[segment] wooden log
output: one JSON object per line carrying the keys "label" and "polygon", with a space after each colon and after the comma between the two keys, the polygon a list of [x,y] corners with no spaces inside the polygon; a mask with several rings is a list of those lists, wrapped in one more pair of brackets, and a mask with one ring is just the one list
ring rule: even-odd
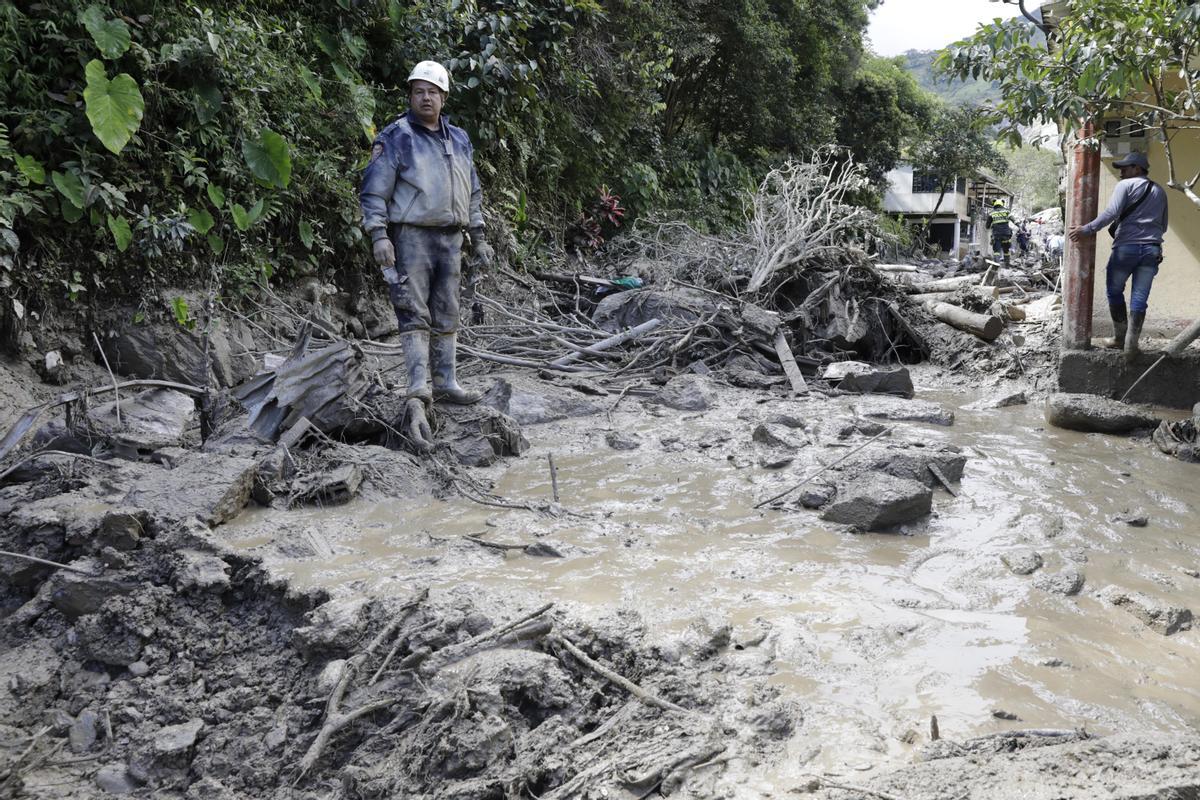
{"label": "wooden log", "polygon": [[[945,291],[947,292],[935,292],[915,294],[910,295],[910,299],[917,302],[930,303],[935,303],[949,300],[956,292]],[[1000,297],[1002,291],[997,287],[977,287],[979,296],[986,296],[990,295],[993,299]]]}
{"label": "wooden log", "polygon": [[987,341],[994,341],[1004,329],[1004,322],[1000,317],[984,314],[979,314],[944,302],[933,305],[931,312],[936,318],[954,327],[971,333]]}
{"label": "wooden log", "polygon": [[934,280],[905,287],[906,293],[913,294],[954,291],[967,286],[974,286],[978,284],[978,277],[974,274]]}

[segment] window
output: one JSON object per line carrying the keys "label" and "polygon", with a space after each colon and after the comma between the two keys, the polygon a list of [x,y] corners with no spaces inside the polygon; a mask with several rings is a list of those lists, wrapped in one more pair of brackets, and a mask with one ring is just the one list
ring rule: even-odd
{"label": "window", "polygon": [[935,176],[914,170],[913,177],[913,193],[938,193],[941,189],[940,184]]}
{"label": "window", "polygon": [[1119,138],[1144,138],[1146,134],[1146,128],[1141,124],[1131,120],[1119,119],[1114,120],[1108,120],[1104,122],[1105,137],[1114,139]]}

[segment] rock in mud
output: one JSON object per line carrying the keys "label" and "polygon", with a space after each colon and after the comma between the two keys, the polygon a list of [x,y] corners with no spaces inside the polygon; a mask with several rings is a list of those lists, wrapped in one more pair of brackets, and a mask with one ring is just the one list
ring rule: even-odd
{"label": "rock in mud", "polygon": [[677,410],[686,411],[705,411],[715,402],[716,395],[705,379],[695,375],[680,375],[671,379],[654,397],[655,402]]}
{"label": "rock in mud", "polygon": [[802,436],[798,437],[791,430],[783,426],[770,423],[762,423],[755,428],[752,435],[752,441],[782,450],[789,451],[799,450],[809,443]]}
{"label": "rock in mud", "polygon": [[611,431],[606,434],[605,439],[606,443],[611,449],[621,451],[631,451],[640,448],[642,444],[641,438],[633,433],[621,431]]}
{"label": "rock in mud", "polygon": [[1048,423],[1056,427],[1075,431],[1119,434],[1145,428],[1155,428],[1161,421],[1151,414],[1136,407],[1094,395],[1058,393],[1049,396],[1046,401],[1045,418]]}
{"label": "rock in mud", "polygon": [[112,441],[114,445],[135,453],[182,445],[194,420],[196,405],[192,397],[171,389],[159,388],[146,391],[121,399],[119,425],[115,400],[90,409],[88,417],[96,433]]}
{"label": "rock in mud", "polygon": [[879,531],[924,517],[932,510],[932,491],[929,486],[916,481],[876,472],[868,472],[840,486],[836,498],[821,515],[824,520],[848,525],[868,531]]}
{"label": "rock in mud", "polygon": [[496,379],[484,395],[482,404],[509,416],[521,425],[532,425],[597,414],[604,410],[601,405],[585,398],[577,392],[542,383],[537,385],[536,392],[523,386],[515,386],[506,379]]}
{"label": "rock in mud", "polygon": [[826,484],[810,484],[802,489],[799,498],[799,502],[802,507],[810,509],[818,509],[823,507],[833,500],[837,493],[836,487]]}
{"label": "rock in mud", "polygon": [[52,577],[51,603],[71,621],[85,615],[96,613],[109,598],[130,593],[134,589],[133,585],[112,577],[100,575],[100,564],[90,559],[78,561],[71,565],[98,574],[82,574],[78,572],[61,570]]}
{"label": "rock in mud", "polygon": [[752,389],[768,389],[774,386],[787,382],[787,377],[780,375],[774,375],[765,373],[757,362],[743,354],[738,354],[725,365],[725,375],[728,382],[735,386]]}
{"label": "rock in mud", "polygon": [[933,402],[920,400],[906,400],[882,397],[873,397],[855,401],[854,410],[859,414],[864,416],[894,421],[917,422],[950,427],[954,422],[954,412]]}
{"label": "rock in mud", "polygon": [[143,511],[136,509],[115,509],[104,516],[96,532],[97,541],[101,546],[110,547],[119,551],[129,551],[136,548],[145,532],[148,524],[148,515]]}
{"label": "rock in mud", "polygon": [[193,550],[181,550],[174,554],[174,572],[172,576],[172,583],[179,592],[195,591],[221,593],[230,587],[229,566],[224,560],[212,554]]}
{"label": "rock in mud", "polygon": [[1017,575],[1029,575],[1041,568],[1044,562],[1042,556],[1034,550],[1021,550],[1002,555],[1001,560],[1010,571]]}
{"label": "rock in mud", "polygon": [[965,409],[975,411],[993,410],[1024,405],[1028,403],[1027,395],[1023,390],[1011,393],[998,395],[981,399],[966,406]]}
{"label": "rock in mud", "polygon": [[365,613],[367,601],[364,597],[333,600],[325,603],[308,613],[305,618],[306,625],[295,629],[293,633],[294,643],[305,657],[310,658],[317,653],[336,650],[350,651],[359,639],[366,624]]}
{"label": "rock in mud", "polygon": [[1139,592],[1129,592],[1110,585],[1101,595],[1105,600],[1129,612],[1153,630],[1165,636],[1170,636],[1180,631],[1192,629],[1193,615],[1189,609],[1165,605]]}
{"label": "rock in mud", "polygon": [[1148,515],[1140,509],[1123,511],[1112,518],[1112,522],[1117,522],[1124,523],[1132,527],[1142,528],[1147,526],[1149,521]]}
{"label": "rock in mud", "polygon": [[483,405],[467,406],[446,406],[438,406],[439,437],[449,444],[451,451],[460,464],[468,466],[487,466],[504,457],[518,456],[528,449],[529,443],[514,418],[491,407]]}
{"label": "rock in mud", "polygon": [[905,398],[912,398],[915,392],[909,371],[903,367],[878,367],[863,362],[849,361],[830,364],[823,374],[823,378],[831,382],[841,391],[864,394],[880,394],[893,395]]}
{"label": "rock in mud", "polygon": [[1065,596],[1073,596],[1079,594],[1085,583],[1085,577],[1081,571],[1073,567],[1069,567],[1061,571],[1054,573],[1042,573],[1034,578],[1033,585],[1040,590]]}
{"label": "rock in mud", "polygon": [[868,449],[846,461],[841,469],[844,474],[853,475],[871,471],[881,472],[897,477],[920,482],[932,488],[939,488],[942,484],[934,475],[931,467],[936,468],[948,482],[957,483],[962,481],[967,458],[957,447],[921,447],[900,444],[880,450]]}
{"label": "rock in mud", "polygon": [[126,327],[115,337],[103,340],[101,344],[113,369],[119,374],[148,379],[162,379],[197,386],[212,385],[209,380],[214,378],[202,348],[194,336],[181,330],[150,326],[144,327]]}
{"label": "rock in mud", "polygon": [[683,326],[694,324],[717,309],[717,299],[707,293],[685,288],[668,291],[649,289],[621,292],[609,295],[601,299],[592,315],[593,322],[603,330],[614,333],[642,324],[652,319],[659,319],[667,326],[673,323]]}
{"label": "rock in mud", "polygon": [[114,763],[103,766],[97,773],[95,777],[96,784],[104,793],[118,795],[130,794],[138,789],[138,785],[129,774],[124,763]]}
{"label": "rock in mud", "polygon": [[81,711],[76,719],[69,729],[68,734],[68,742],[73,753],[80,754],[90,751],[98,739],[98,717],[95,711],[89,708]]}
{"label": "rock in mud", "polygon": [[257,465],[253,459],[233,457],[212,453],[196,452],[186,455],[173,469],[157,471],[145,479],[126,496],[124,502],[147,510],[153,517],[176,522],[195,516],[212,528],[236,517],[250,501]]}

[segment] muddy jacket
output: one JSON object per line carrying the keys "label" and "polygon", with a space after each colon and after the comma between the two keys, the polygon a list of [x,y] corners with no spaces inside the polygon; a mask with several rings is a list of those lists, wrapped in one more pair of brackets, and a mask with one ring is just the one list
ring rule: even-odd
{"label": "muddy jacket", "polygon": [[480,184],[473,163],[473,148],[466,132],[442,119],[440,131],[430,131],[416,121],[410,113],[398,118],[375,138],[370,159],[363,173],[360,200],[365,227],[374,241],[387,235],[387,225],[398,223],[422,227],[479,228],[483,226]]}

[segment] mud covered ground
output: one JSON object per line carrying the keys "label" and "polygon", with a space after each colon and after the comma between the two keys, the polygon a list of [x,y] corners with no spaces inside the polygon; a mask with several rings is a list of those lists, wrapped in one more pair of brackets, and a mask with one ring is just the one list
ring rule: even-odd
{"label": "mud covered ground", "polygon": [[[44,456],[24,464],[0,486],[0,548],[54,563],[5,559],[0,616],[0,795],[28,797],[227,797],[632,798],[651,797],[1188,797],[1200,787],[1200,648],[1190,622],[1200,567],[1191,466],[1159,459],[1147,440],[1037,434],[1024,444],[1012,431],[1038,431],[1036,407],[993,408],[1023,390],[1034,405],[1050,387],[1045,331],[1028,326],[1025,341],[939,348],[939,368],[916,371],[917,400],[825,392],[789,399],[774,375],[752,390],[742,370],[653,383],[627,395],[589,391],[574,380],[472,367],[468,380],[490,389],[489,404],[520,428],[531,449],[482,469],[464,470],[381,447],[312,443],[294,456],[236,434],[236,419],[200,450],[195,436],[131,459]],[[359,466],[365,481],[347,506],[298,505],[298,482],[344,463]],[[12,364],[0,388],[27,402],[31,368]],[[753,506],[825,467],[828,471],[767,508]],[[877,517],[879,494],[909,492],[886,508],[901,521]],[[553,501],[546,455],[557,455],[561,497]],[[1166,486],[1129,489],[1133,472],[1145,470]],[[95,376],[96,365],[78,363],[79,377]]]}

